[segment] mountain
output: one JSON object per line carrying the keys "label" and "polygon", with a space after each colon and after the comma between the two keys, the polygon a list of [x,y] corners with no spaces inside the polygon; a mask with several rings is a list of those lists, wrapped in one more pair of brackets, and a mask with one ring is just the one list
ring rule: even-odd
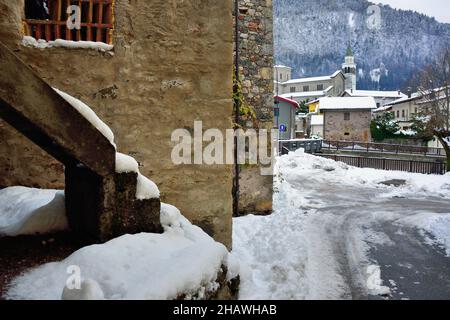
{"label": "mountain", "polygon": [[435,19],[416,12],[394,9],[386,5],[378,5],[381,20],[373,20],[378,16],[372,7],[374,3],[364,0],[274,0],[274,25],[275,57],[276,63],[293,67],[293,77],[328,75],[341,68],[348,43],[352,46],[358,66],[358,89],[404,90],[410,77],[435,59],[437,54],[450,47],[450,24],[439,23]]}

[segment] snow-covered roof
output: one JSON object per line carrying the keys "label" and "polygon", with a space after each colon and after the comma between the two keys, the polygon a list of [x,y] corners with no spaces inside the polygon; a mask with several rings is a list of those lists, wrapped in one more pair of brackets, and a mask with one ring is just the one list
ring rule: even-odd
{"label": "snow-covered roof", "polygon": [[327,94],[323,91],[309,91],[307,92],[302,92],[288,93],[280,95],[281,97],[293,99],[294,98],[298,98],[317,97],[325,97],[326,95]]}
{"label": "snow-covered roof", "polygon": [[297,101],[281,96],[274,96],[274,99],[285,102],[290,104],[296,108],[299,108],[300,107]]}
{"label": "snow-covered roof", "polygon": [[373,97],[326,97],[320,99],[320,102],[319,106],[320,110],[343,110],[364,109],[376,109],[376,105],[375,101]]}
{"label": "snow-covered roof", "polygon": [[304,78],[294,79],[284,82],[284,84],[289,84],[306,83],[311,82],[328,81],[334,78],[338,75],[342,73],[340,70],[332,74],[333,75],[325,76],[314,77]]}
{"label": "snow-covered roof", "polygon": [[360,90],[347,90],[344,92],[351,96],[356,97],[367,97],[386,98],[402,98],[407,97],[406,95],[399,91],[380,91]]}
{"label": "snow-covered roof", "polygon": [[389,104],[389,106],[391,106],[399,104],[406,102],[415,100],[421,98],[421,94],[419,93],[413,93],[411,96],[411,97],[406,96],[397,100],[394,101]]}
{"label": "snow-covered roof", "polygon": [[380,107],[373,111],[376,112],[374,113],[386,111],[392,109],[392,106],[388,105],[386,106]]}
{"label": "snow-covered roof", "polygon": [[323,125],[324,123],[324,116],[322,115],[312,115],[311,118],[311,125]]}
{"label": "snow-covered roof", "polygon": [[293,68],[283,65],[275,65],[274,68],[287,68],[291,69]]}

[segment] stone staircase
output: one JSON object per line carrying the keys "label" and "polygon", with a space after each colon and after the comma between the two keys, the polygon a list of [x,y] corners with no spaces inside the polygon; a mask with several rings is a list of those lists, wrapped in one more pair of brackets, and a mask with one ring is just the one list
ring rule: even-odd
{"label": "stone staircase", "polygon": [[0,42],[0,117],[25,136],[56,159],[65,165],[65,193],[66,209],[71,230],[92,242],[105,241],[127,233],[150,232],[163,232],[159,220],[160,210],[160,198],[136,199],[138,172],[116,173],[116,149],[103,134],[71,105],[58,94],[28,66]]}

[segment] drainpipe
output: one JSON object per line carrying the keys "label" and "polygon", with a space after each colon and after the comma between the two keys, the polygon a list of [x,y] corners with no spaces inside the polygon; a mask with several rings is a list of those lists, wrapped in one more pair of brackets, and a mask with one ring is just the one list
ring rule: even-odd
{"label": "drainpipe", "polygon": [[[234,141],[234,147],[235,145],[234,154],[234,162],[235,160],[234,169],[233,197],[233,216],[239,216],[239,205],[240,173],[240,168],[238,162],[238,139],[235,134]],[[239,72],[239,0],[235,0],[234,4],[235,6],[234,10],[235,12],[235,77],[237,83],[240,81]],[[240,119],[240,103],[239,99],[234,100],[235,108],[235,123],[238,124]],[[238,87],[236,83],[234,89],[235,94],[238,92]]]}

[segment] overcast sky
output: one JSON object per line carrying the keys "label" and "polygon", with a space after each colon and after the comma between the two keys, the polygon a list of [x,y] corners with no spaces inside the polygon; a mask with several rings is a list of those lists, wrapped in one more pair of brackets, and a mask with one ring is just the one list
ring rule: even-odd
{"label": "overcast sky", "polygon": [[372,0],[372,2],[377,3],[389,4],[391,7],[399,9],[412,10],[431,16],[435,17],[437,21],[443,22],[450,23],[450,0]]}

